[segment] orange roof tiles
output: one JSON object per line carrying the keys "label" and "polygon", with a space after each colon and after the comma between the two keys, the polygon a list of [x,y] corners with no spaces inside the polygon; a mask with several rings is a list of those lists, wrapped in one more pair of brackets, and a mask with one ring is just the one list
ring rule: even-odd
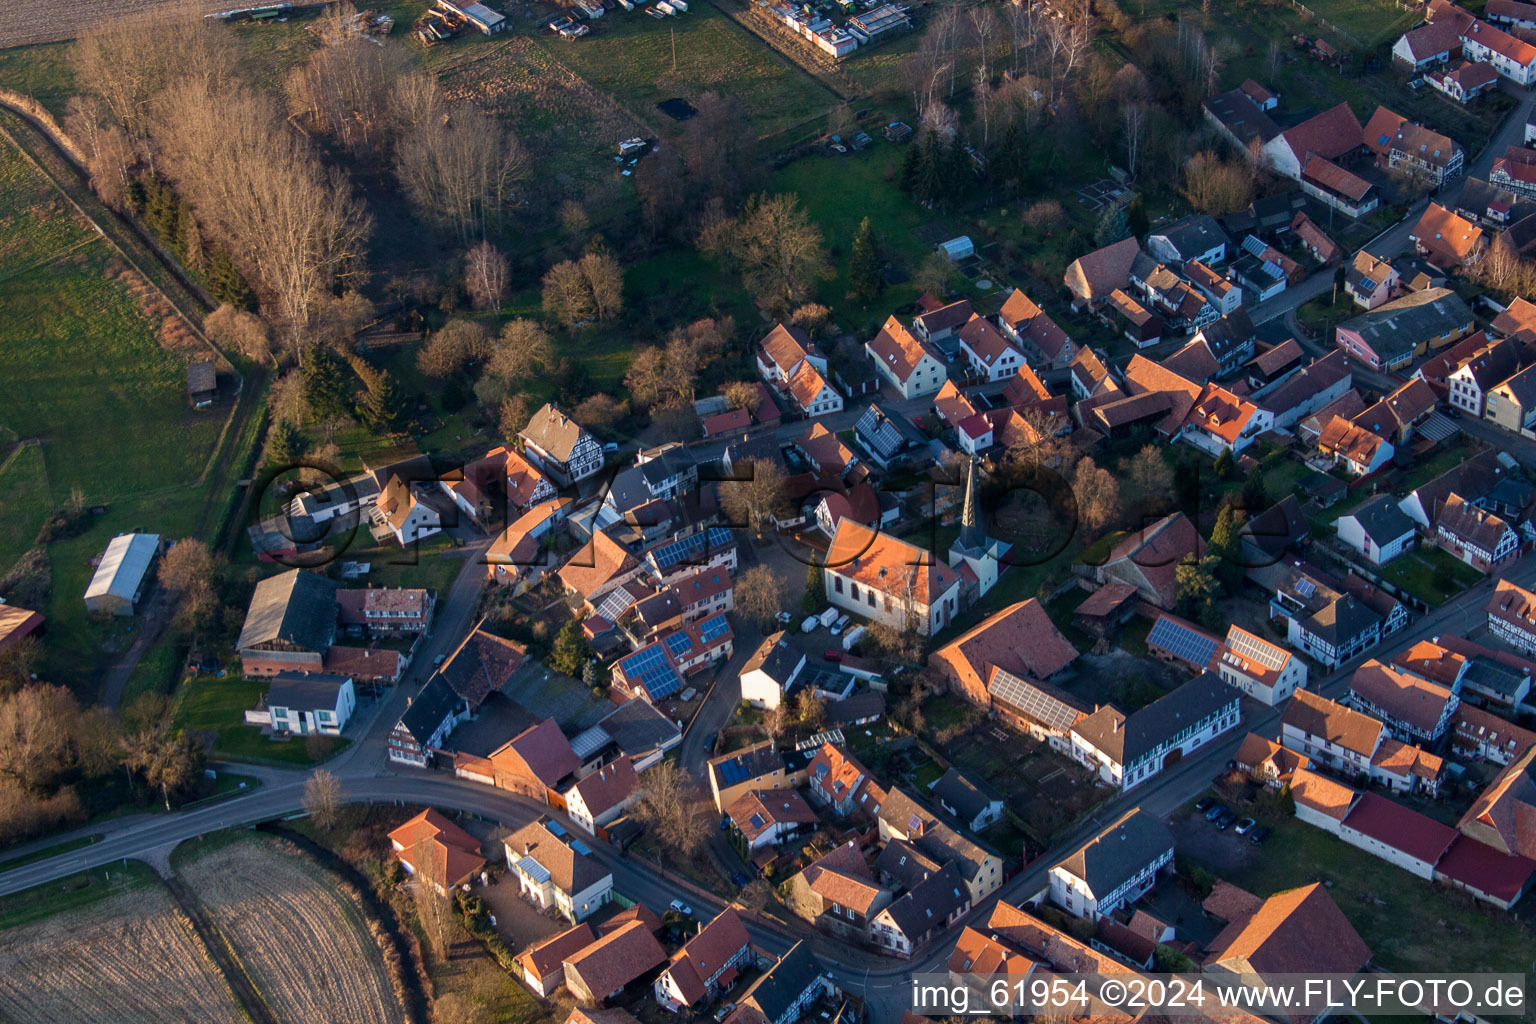
{"label": "orange roof tiles", "polygon": [[1443,267],[1457,266],[1467,261],[1476,249],[1482,237],[1482,231],[1477,225],[1437,203],[1430,203],[1409,235],[1433,260],[1439,260]]}
{"label": "orange roof tiles", "polygon": [[906,381],[927,353],[919,340],[892,315],[887,320],[875,338],[868,343],[870,351],[879,362],[887,367],[901,380]]}
{"label": "orange roof tiles", "polygon": [[846,518],[839,525],[827,555],[826,567],[827,571],[904,602],[910,592],[911,599],[921,605],[930,606],[949,592],[958,580],[955,572],[929,552],[892,536],[872,529]]}
{"label": "orange roof tiles", "polygon": [[1361,939],[1320,882],[1270,896],[1253,914],[1232,922],[1213,941],[1207,963],[1229,966],[1244,973],[1358,973],[1370,959],[1371,951]]}
{"label": "orange roof tiles", "polygon": [[1298,768],[1292,772],[1290,784],[1291,796],[1298,806],[1304,806],[1339,821],[1346,817],[1357,793],[1351,788],[1305,768]]}
{"label": "orange roof tiles", "polygon": [[802,409],[808,411],[827,386],[825,379],[812,363],[804,361],[788,383],[788,389]]}
{"label": "orange roof tiles", "polygon": [[398,860],[410,863],[418,876],[438,886],[445,888],[460,884],[487,863],[480,853],[480,842],[434,809],[427,809],[388,833],[391,842],[401,848],[394,853]]}

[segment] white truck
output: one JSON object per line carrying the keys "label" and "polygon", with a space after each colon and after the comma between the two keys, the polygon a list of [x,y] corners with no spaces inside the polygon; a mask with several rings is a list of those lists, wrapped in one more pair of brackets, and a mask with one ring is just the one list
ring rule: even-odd
{"label": "white truck", "polygon": [[830,626],[837,621],[840,613],[838,609],[834,607],[830,607],[820,614],[820,623],[824,626]]}
{"label": "white truck", "polygon": [[850,651],[865,635],[867,631],[865,625],[858,625],[846,633],[842,639],[842,646],[845,652]]}
{"label": "white truck", "polygon": [[817,616],[813,615],[807,617],[802,621],[801,628],[803,632],[809,633],[815,630],[820,625],[821,619]]}

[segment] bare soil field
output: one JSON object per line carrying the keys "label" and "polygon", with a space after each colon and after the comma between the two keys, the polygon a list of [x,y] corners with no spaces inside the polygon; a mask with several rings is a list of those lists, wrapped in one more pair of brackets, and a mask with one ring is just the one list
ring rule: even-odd
{"label": "bare soil field", "polygon": [[0,935],[0,1019],[17,1024],[56,1024],[61,1021],[89,1021],[104,1024],[238,1024],[246,1019],[192,927],[163,888],[158,885],[140,887],[79,910],[58,914]]}
{"label": "bare soil field", "polygon": [[[89,27],[100,24],[104,18],[150,13],[160,8],[181,3],[183,0],[115,0],[110,5],[97,0],[57,0],[43,8],[24,3],[20,0],[0,0],[0,47],[61,41],[75,38]],[[216,0],[203,0],[202,6],[211,11],[225,10],[238,5]]]}
{"label": "bare soil field", "polygon": [[404,1024],[405,1016],[391,984],[389,972],[362,908],[340,887],[338,879],[318,863],[282,840],[250,835],[204,853],[194,852],[178,865],[178,875],[193,890],[276,1016],[289,1024],[334,1024],[339,1021]]}

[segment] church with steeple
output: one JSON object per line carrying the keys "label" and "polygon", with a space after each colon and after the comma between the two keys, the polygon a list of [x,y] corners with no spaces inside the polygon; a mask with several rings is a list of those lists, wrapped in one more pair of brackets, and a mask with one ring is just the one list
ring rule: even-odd
{"label": "church with steeple", "polygon": [[961,533],[948,550],[947,563],[962,577],[962,606],[969,606],[986,594],[996,583],[1011,545],[987,536],[980,516],[977,489],[977,461],[972,457],[968,470],[961,523]]}

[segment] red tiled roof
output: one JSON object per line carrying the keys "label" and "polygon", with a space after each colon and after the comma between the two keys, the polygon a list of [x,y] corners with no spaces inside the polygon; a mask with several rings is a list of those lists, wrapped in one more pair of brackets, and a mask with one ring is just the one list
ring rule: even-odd
{"label": "red tiled roof", "polygon": [[788,389],[802,409],[808,411],[817,398],[827,386],[825,379],[812,363],[804,361],[788,383]]}
{"label": "red tiled roof", "polygon": [[1434,865],[1458,835],[1454,829],[1409,808],[1379,795],[1367,792],[1362,795],[1342,824],[1408,856]]}
{"label": "red tiled roof", "polygon": [[1449,689],[1394,669],[1372,658],[1356,669],[1348,686],[1352,692],[1393,718],[1406,722],[1418,730],[1432,734],[1453,697]]}
{"label": "red tiled roof", "polygon": [[1320,113],[1283,133],[1281,137],[1298,158],[1305,161],[1309,154],[1330,160],[1334,160],[1361,146],[1363,139],[1363,128],[1346,101]]}
{"label": "red tiled roof", "polygon": [[596,1000],[602,1000],[666,960],[666,954],[648,927],[642,921],[635,921],[607,935],[568,958],[565,962],[568,973],[575,973]]}
{"label": "red tiled roof", "polygon": [[927,353],[919,340],[892,315],[887,320],[876,337],[868,343],[869,350],[876,360],[893,372],[898,379],[906,382]]}
{"label": "red tiled roof", "polygon": [[1446,267],[1460,265],[1474,252],[1482,236],[1481,228],[1438,203],[1430,203],[1411,232],[1410,237],[1422,247],[1432,259],[1437,259]]}
{"label": "red tiled roof", "polygon": [[485,866],[486,861],[480,854],[480,842],[434,809],[427,809],[389,832],[389,840],[401,848],[395,851],[396,859],[410,863],[417,875],[434,884],[445,888],[457,885]]}
{"label": "red tiled roof", "polygon": [[1128,283],[1130,269],[1140,249],[1138,241],[1132,236],[1077,258],[1067,269],[1063,279],[1070,290],[1089,300],[1105,298],[1113,289],[1123,287]]}
{"label": "red tiled roof", "polygon": [[567,775],[579,770],[581,763],[564,734],[553,719],[546,719],[520,733],[488,756],[498,770],[522,770],[547,787],[552,787]]}
{"label": "red tiled roof", "polygon": [[893,536],[845,519],[840,523],[828,551],[826,565],[829,571],[881,593],[905,600],[910,590],[912,600],[928,607],[948,592],[957,579],[953,570],[935,557],[932,553]]}
{"label": "red tiled roof", "polygon": [[734,957],[750,944],[750,937],[735,907],[727,906],[722,912],[704,926],[673,955],[665,971],[673,980],[686,1005],[692,1006],[707,995],[709,981]]}
{"label": "red tiled roof", "polygon": [[639,785],[639,779],[629,755],[623,755],[613,762],[584,777],[572,786],[572,791],[579,793],[589,813],[598,816],[622,803],[634,793]]}
{"label": "red tiled roof", "polygon": [[1011,352],[1018,352],[990,321],[979,316],[974,317],[959,329],[958,334],[962,342],[988,369],[1001,358]]}
{"label": "red tiled roof", "polygon": [[763,339],[762,346],[764,353],[778,368],[780,372],[787,375],[793,371],[795,367],[809,352],[812,346],[808,334],[797,327],[780,323]]}
{"label": "red tiled roof", "polygon": [[1464,835],[1459,835],[1436,865],[1436,874],[1502,901],[1511,901],[1523,891],[1536,871],[1536,861],[1520,856],[1509,854]]}
{"label": "red tiled roof", "polygon": [[1078,658],[1079,652],[1058,630],[1039,601],[1032,598],[1002,609],[930,655],[930,663],[943,663],[973,700],[980,700],[986,689],[990,668],[997,667],[1019,676],[1043,680],[1061,671]]}
{"label": "red tiled roof", "polygon": [[1304,806],[1340,821],[1346,818],[1357,794],[1352,788],[1316,773],[1307,768],[1301,767],[1292,772],[1290,790],[1293,799],[1298,806]]}
{"label": "red tiled roof", "polygon": [[1302,172],[1302,178],[1318,185],[1326,191],[1332,192],[1358,203],[1363,199],[1373,186],[1363,179],[1333,162],[1313,154],[1306,159]]}

